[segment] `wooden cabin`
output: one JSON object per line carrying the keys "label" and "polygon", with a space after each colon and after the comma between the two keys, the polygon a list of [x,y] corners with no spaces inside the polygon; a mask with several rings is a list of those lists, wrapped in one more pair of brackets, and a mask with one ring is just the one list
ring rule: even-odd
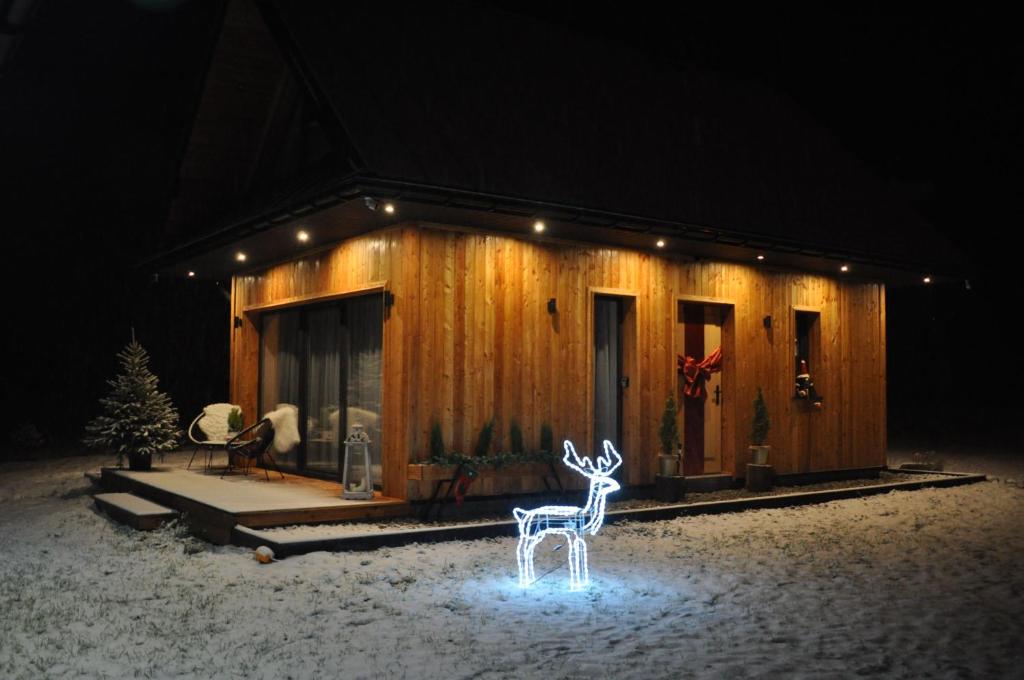
{"label": "wooden cabin", "polygon": [[[179,192],[168,223],[169,247],[151,262],[164,275],[230,281],[230,400],[241,405],[247,421],[283,402],[299,406],[303,444],[280,463],[310,475],[338,476],[342,440],[356,422],[371,434],[376,484],[386,496],[414,500],[430,495],[434,477],[426,465],[431,430],[439,424],[446,449],[470,453],[485,422],[496,422],[492,452],[510,449],[510,426],[517,423],[528,449],[538,448],[543,425],[588,451],[611,439],[623,455],[623,482],[650,486],[658,470],[659,423],[669,395],[678,402],[685,475],[745,475],[755,395],[761,388],[770,413],[771,462],[777,475],[840,474],[878,470],[886,461],[886,285],[919,284],[924,275],[938,276],[947,253],[918,217],[896,201],[825,132],[783,95],[699,71],[652,64],[647,58],[514,15],[466,7],[435,9],[233,0],[227,6],[197,97],[196,117],[181,165]],[[537,472],[519,465],[475,486],[473,494],[509,494],[543,489]],[[704,399],[684,397],[681,365],[689,355],[698,363],[720,348],[720,370],[707,375]],[[798,397],[794,383],[805,360],[822,404]]]}

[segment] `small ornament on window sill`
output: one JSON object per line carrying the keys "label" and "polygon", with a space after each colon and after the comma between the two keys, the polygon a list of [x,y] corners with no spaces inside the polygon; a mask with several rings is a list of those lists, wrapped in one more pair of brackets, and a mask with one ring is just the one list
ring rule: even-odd
{"label": "small ornament on window sill", "polygon": [[813,380],[810,374],[806,360],[800,358],[800,370],[796,377],[796,396],[803,399],[810,401],[815,408],[821,408],[823,399],[816,391],[814,385]]}

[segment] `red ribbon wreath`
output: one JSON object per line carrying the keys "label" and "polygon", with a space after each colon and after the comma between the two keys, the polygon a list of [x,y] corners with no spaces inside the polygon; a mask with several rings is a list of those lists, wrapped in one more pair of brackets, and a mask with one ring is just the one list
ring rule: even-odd
{"label": "red ribbon wreath", "polygon": [[721,347],[717,347],[713,352],[698,363],[693,357],[677,355],[678,370],[684,377],[683,395],[689,398],[702,400],[707,397],[706,382],[712,373],[720,372],[722,368],[722,356]]}

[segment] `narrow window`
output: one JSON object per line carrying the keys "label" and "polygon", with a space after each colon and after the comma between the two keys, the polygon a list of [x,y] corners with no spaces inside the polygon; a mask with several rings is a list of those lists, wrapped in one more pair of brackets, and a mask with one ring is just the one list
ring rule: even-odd
{"label": "narrow window", "polygon": [[815,311],[796,310],[795,315],[795,337],[794,358],[795,380],[795,396],[806,399],[819,406],[822,400],[815,387],[814,376],[820,362],[820,314]]}

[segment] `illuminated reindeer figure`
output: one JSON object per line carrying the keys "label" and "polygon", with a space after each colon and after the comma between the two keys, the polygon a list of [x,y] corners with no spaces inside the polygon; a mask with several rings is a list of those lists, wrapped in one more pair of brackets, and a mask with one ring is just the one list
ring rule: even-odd
{"label": "illuminated reindeer figure", "polygon": [[590,480],[588,499],[585,507],[567,506],[543,506],[532,510],[514,509],[513,513],[518,523],[520,534],[517,550],[520,586],[527,586],[535,582],[534,565],[534,552],[537,545],[549,534],[561,534],[567,538],[569,550],[570,590],[579,590],[589,585],[589,575],[587,563],[587,551],[584,537],[586,533],[596,534],[603,524],[607,495],[621,488],[620,484],[609,475],[621,465],[622,460],[609,441],[603,441],[604,456],[598,456],[596,465],[587,457],[580,459],[570,441],[565,440],[563,463]]}

